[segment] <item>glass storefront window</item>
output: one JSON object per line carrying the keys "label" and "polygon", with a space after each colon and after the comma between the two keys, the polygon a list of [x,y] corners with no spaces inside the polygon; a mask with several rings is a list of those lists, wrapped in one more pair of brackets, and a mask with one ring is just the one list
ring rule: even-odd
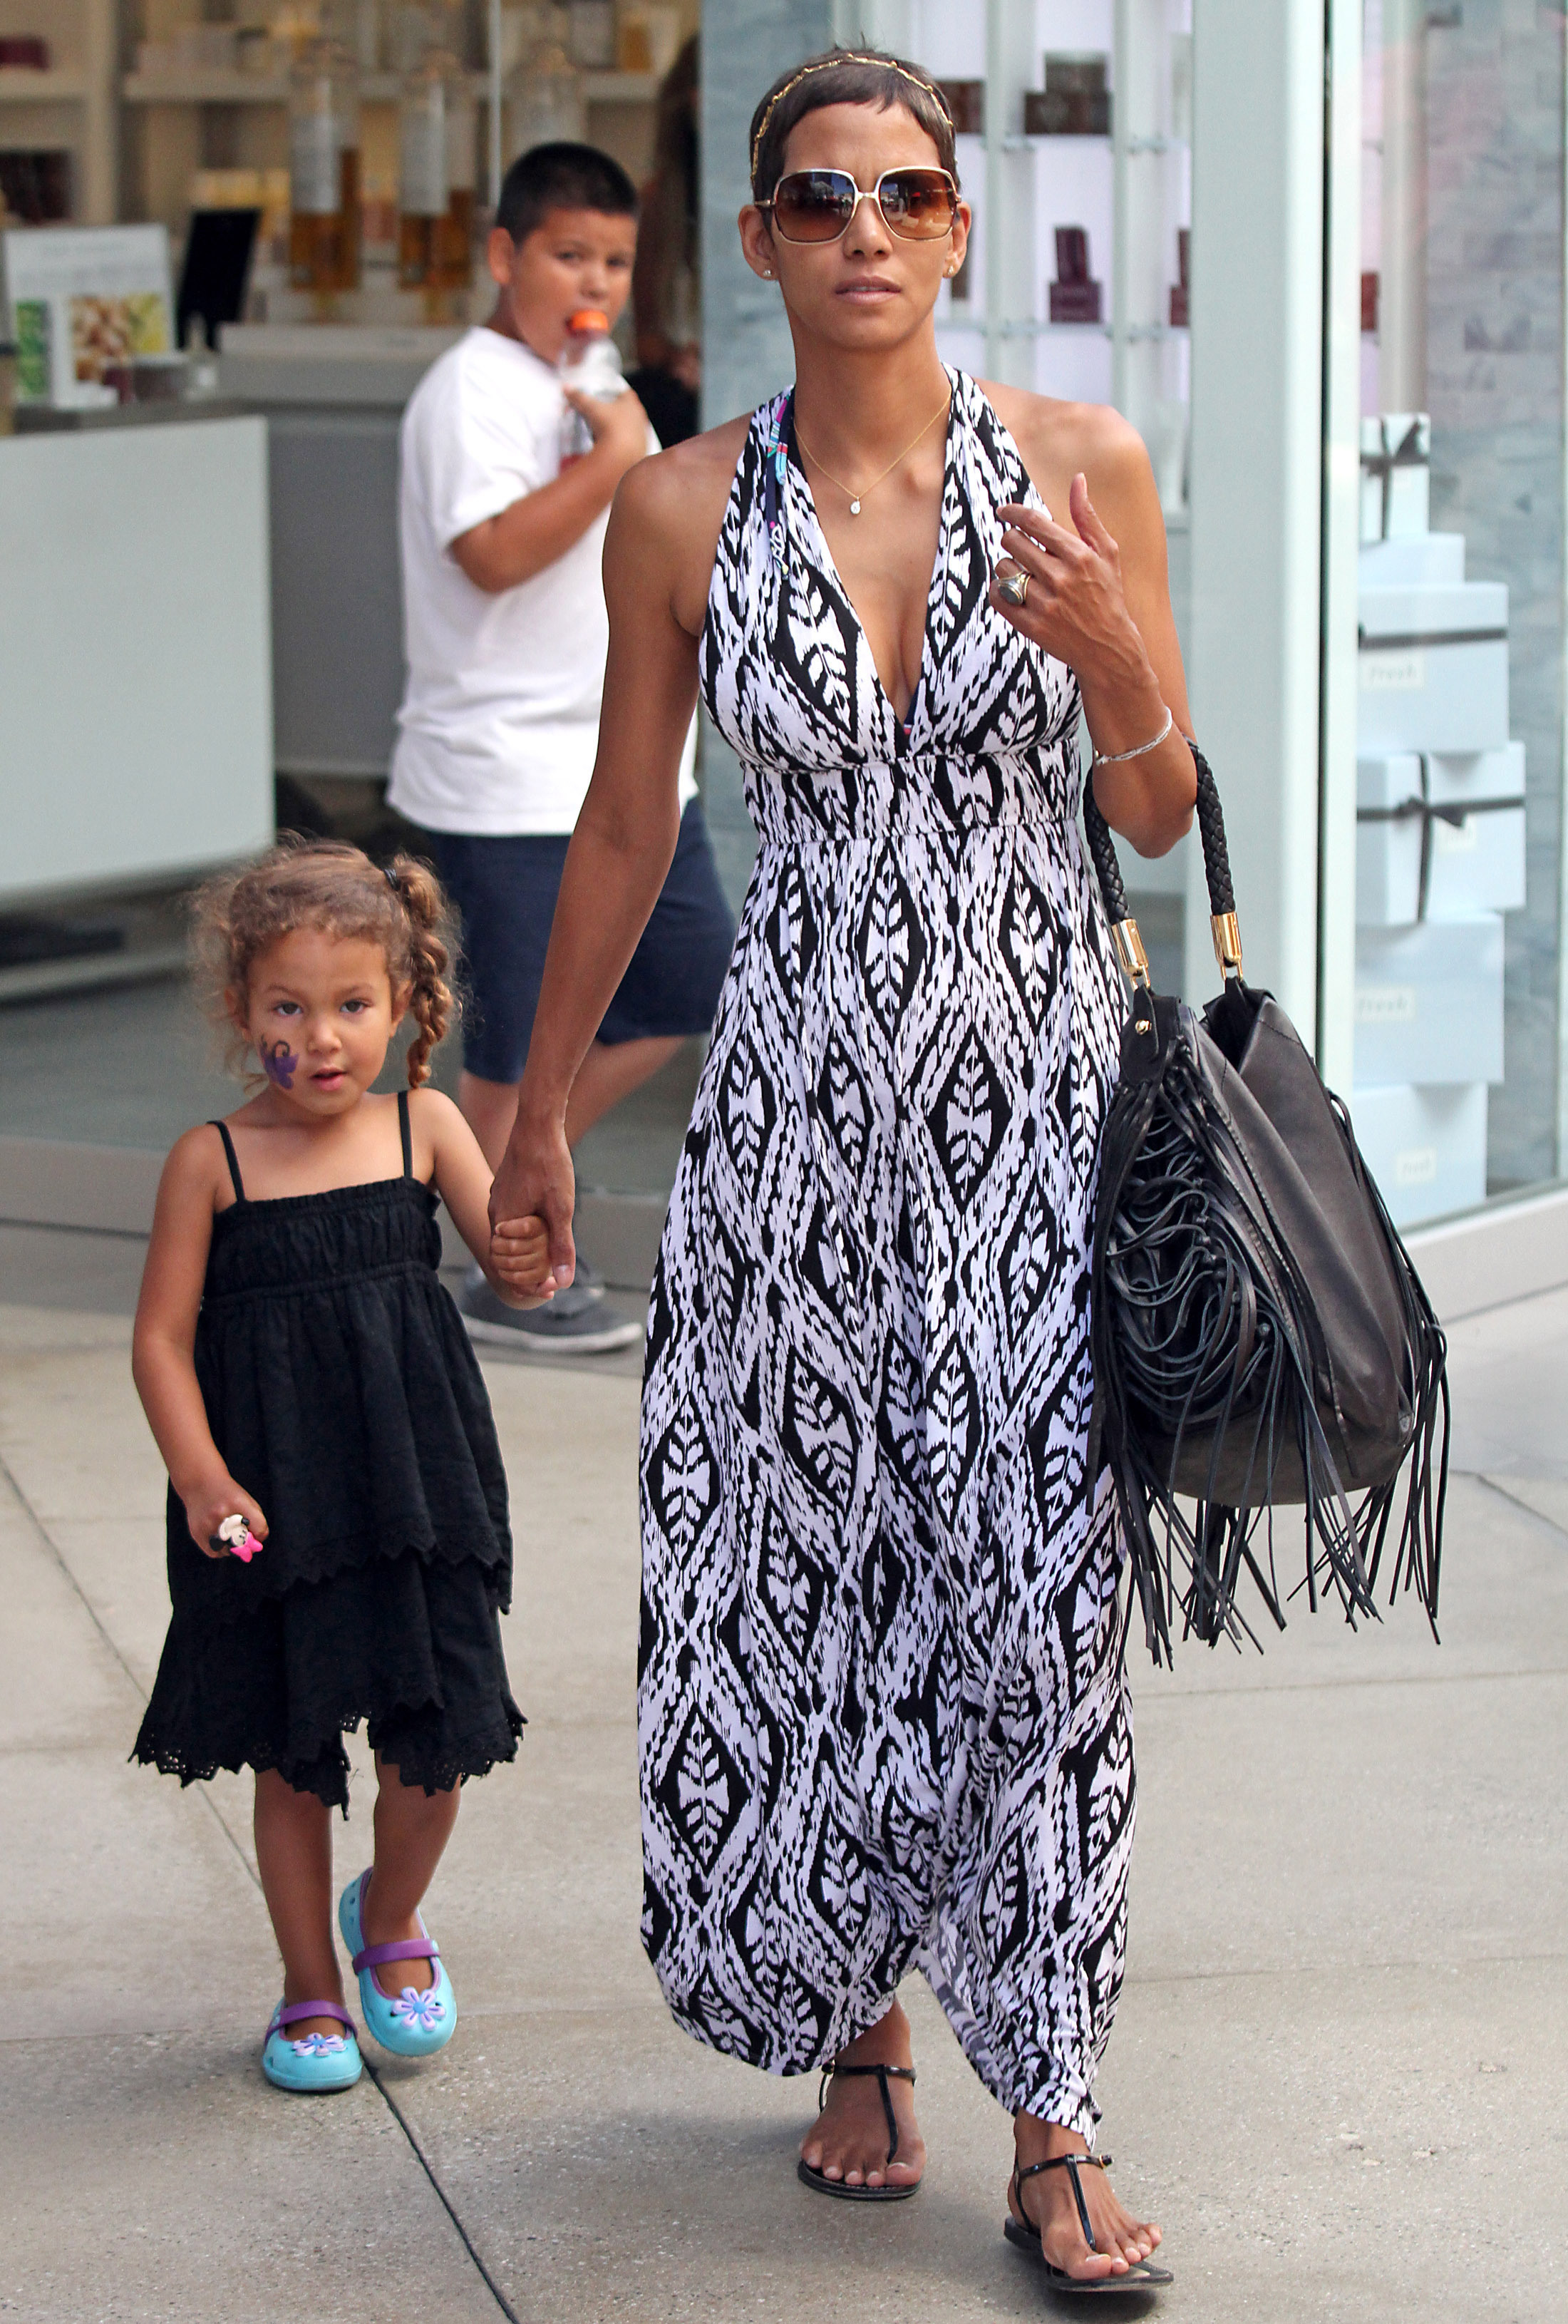
{"label": "glass storefront window", "polygon": [[1472,0],[1364,0],[1361,428],[1354,1113],[1360,1139],[1400,1224],[1415,1224],[1562,1175],[1562,817],[1563,761],[1563,41],[1559,12]]}

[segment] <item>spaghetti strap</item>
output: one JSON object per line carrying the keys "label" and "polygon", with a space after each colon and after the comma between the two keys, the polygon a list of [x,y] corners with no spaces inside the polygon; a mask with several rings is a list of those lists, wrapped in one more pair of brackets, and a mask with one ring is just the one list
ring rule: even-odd
{"label": "spaghetti strap", "polygon": [[405,1090],[398,1093],[398,1110],[404,1177],[412,1177],[414,1174],[409,1108],[409,1093]]}
{"label": "spaghetti strap", "polygon": [[217,1129],[222,1140],[237,1202],[243,1203],[246,1200],[235,1151],[228,1128],[223,1120],[214,1119],[209,1125]]}

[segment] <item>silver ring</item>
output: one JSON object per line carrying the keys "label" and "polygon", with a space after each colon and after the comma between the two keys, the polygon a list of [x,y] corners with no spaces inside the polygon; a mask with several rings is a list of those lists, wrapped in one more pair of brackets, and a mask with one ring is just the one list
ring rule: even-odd
{"label": "silver ring", "polygon": [[998,576],[995,584],[998,595],[1014,607],[1022,608],[1025,604],[1030,576],[1021,569],[1004,577]]}

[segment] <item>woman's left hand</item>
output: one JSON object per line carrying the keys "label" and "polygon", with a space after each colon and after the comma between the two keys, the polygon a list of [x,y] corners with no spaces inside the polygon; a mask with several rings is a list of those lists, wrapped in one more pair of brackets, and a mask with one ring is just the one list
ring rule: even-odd
{"label": "woman's left hand", "polygon": [[1093,507],[1084,475],[1077,475],[1068,494],[1073,530],[1058,524],[1042,511],[1009,503],[999,512],[1004,527],[1001,542],[1012,568],[1028,575],[1025,604],[1018,607],[1001,595],[993,575],[990,599],[996,611],[1035,644],[1072,669],[1088,691],[1150,686],[1153,673],[1125,599],[1119,548]]}

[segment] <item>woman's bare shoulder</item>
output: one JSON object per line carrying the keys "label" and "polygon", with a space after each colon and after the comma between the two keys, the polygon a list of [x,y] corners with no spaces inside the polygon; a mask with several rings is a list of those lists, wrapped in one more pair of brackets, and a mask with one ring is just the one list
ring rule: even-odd
{"label": "woman's bare shoulder", "polygon": [[668,576],[671,586],[670,603],[682,627],[699,630],[728,498],[750,426],[750,417],[741,417],[649,457],[627,473],[616,492],[607,558],[616,556],[623,545],[643,576],[657,571]]}
{"label": "woman's bare shoulder", "polygon": [[1148,455],[1136,428],[1111,406],[1058,399],[998,383],[981,382],[980,385],[1015,441],[1028,474],[1055,513],[1074,475],[1082,472],[1089,478],[1092,492],[1128,486],[1148,467]]}
{"label": "woman's bare shoulder", "polygon": [[677,537],[706,531],[711,512],[715,539],[751,422],[744,416],[689,438],[639,463],[623,480],[616,495],[617,510],[624,508],[635,524],[651,523],[667,535],[673,531]]}

